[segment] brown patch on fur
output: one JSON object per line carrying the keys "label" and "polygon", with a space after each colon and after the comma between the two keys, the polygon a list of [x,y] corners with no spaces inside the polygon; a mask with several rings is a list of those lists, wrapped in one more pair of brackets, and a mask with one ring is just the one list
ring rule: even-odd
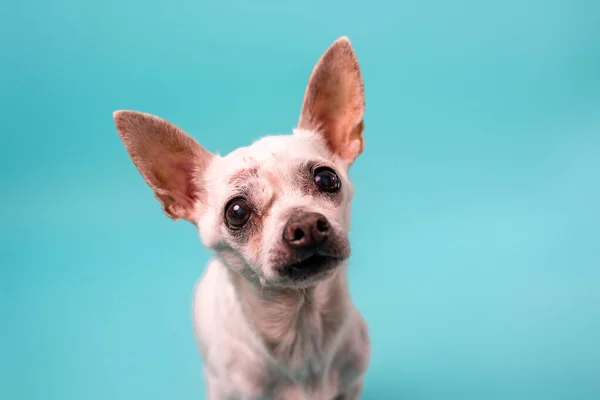
{"label": "brown patch on fur", "polygon": [[353,162],[357,156],[362,153],[364,146],[363,132],[364,126],[363,120],[365,104],[364,99],[364,86],[359,64],[355,53],[350,42],[345,36],[334,42],[317,63],[312,73],[306,90],[298,127],[316,131],[323,135],[331,151],[337,154],[349,163]]}
{"label": "brown patch on fur", "polygon": [[[271,208],[277,197],[277,191],[273,190],[272,195],[267,198],[259,193],[264,192],[262,185],[265,181],[262,179],[254,179],[259,177],[259,167],[253,167],[237,171],[230,179],[229,184],[236,187],[241,192],[247,195],[247,199],[252,208],[252,215],[246,226],[239,230],[235,235],[239,242],[243,243],[246,249],[252,254],[258,254],[262,245],[262,233],[264,221],[268,217]],[[269,172],[260,172],[260,178],[266,178],[273,188],[278,178],[281,183],[281,177]]]}
{"label": "brown patch on fur", "polygon": [[252,230],[249,234],[247,239],[246,246],[247,251],[251,254],[260,254],[261,249],[262,245],[262,218],[260,222],[261,227],[256,227],[256,222]]}
{"label": "brown patch on fur", "polygon": [[194,223],[197,202],[205,201],[205,189],[202,175],[212,159],[213,155],[202,147],[190,136],[177,126],[165,120],[150,114],[133,111],[123,110],[114,112],[113,116],[117,130],[133,162],[147,183],[154,191],[155,197],[161,202],[164,212],[171,218],[175,220],[182,218]]}
{"label": "brown patch on fur", "polygon": [[257,167],[249,167],[251,168],[246,168],[238,171],[230,177],[229,182],[229,184],[235,184],[240,182],[244,182],[251,178],[258,176],[258,172],[259,168]]}
{"label": "brown patch on fur", "polygon": [[270,171],[266,172],[262,175],[264,175],[265,179],[275,188],[282,186],[283,180],[283,178],[279,175]]}

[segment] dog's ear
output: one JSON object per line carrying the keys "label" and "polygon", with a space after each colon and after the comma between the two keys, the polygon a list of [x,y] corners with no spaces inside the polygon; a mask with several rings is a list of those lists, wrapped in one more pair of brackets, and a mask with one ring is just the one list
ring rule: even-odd
{"label": "dog's ear", "polygon": [[357,57],[348,38],[342,37],[333,43],[320,59],[313,70],[306,90],[299,122],[298,128],[315,131],[323,136],[331,151],[336,154],[350,165],[363,150],[364,144],[363,136],[364,96],[364,86]]}
{"label": "dog's ear", "polygon": [[195,223],[196,208],[206,202],[206,193],[203,181],[203,175],[211,160],[214,156],[200,145],[189,135],[173,124],[163,119],[149,114],[133,111],[115,111],[113,115],[117,130],[133,162],[147,183],[154,191],[155,197],[161,202],[166,215],[175,220],[181,218]]}

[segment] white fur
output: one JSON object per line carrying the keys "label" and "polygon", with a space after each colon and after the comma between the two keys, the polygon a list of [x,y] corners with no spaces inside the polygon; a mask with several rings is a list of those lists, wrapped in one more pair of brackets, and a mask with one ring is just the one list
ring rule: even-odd
{"label": "white fur", "polygon": [[[287,400],[302,399],[325,400],[358,398],[364,372],[369,358],[369,347],[364,321],[350,300],[347,288],[345,263],[312,287],[282,292],[276,287],[277,277],[269,260],[269,250],[280,241],[285,212],[297,207],[323,213],[334,227],[347,234],[350,226],[349,215],[353,189],[347,175],[348,165],[328,152],[320,136],[312,132],[300,130],[291,135],[265,137],[248,147],[238,149],[224,157],[215,157],[208,168],[205,181],[208,197],[197,218],[201,240],[206,246],[217,251],[218,256],[210,262],[195,291],[193,309],[195,330],[205,365],[210,400],[232,399],[276,399]],[[237,171],[259,167],[259,176],[251,183],[262,201],[270,207],[268,216],[264,219],[258,251],[236,246],[227,239],[226,228],[222,221],[222,207],[233,189],[226,183]],[[298,165],[307,160],[321,161],[333,166],[342,180],[343,200],[338,207],[303,194],[290,183]],[[259,279],[259,284],[237,274],[247,263]],[[281,346],[266,345],[264,340],[265,336],[280,338]],[[277,186],[261,177],[270,173],[279,178]]]}
{"label": "white fur", "polygon": [[[343,37],[334,42],[318,62],[309,81],[297,129],[292,135],[269,136],[224,156],[213,155],[177,126],[156,116],[129,110],[114,112],[115,124],[131,158],[170,218],[188,220],[198,226],[201,241],[216,254],[195,290],[193,312],[197,340],[204,362],[209,400],[354,400],[360,397],[363,377],[369,360],[369,342],[366,324],[352,303],[348,290],[345,261],[351,255],[348,237],[353,186],[348,177],[348,169],[363,149],[364,86],[356,56],[348,39]],[[342,187],[327,184],[336,180],[331,171],[326,172],[322,167],[334,170]],[[234,213],[225,212],[232,199],[235,203]]]}

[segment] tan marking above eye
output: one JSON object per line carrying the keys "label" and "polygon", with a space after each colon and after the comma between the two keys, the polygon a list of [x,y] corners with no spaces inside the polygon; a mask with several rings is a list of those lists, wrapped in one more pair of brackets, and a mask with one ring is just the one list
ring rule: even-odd
{"label": "tan marking above eye", "polygon": [[230,185],[241,181],[245,181],[250,178],[258,176],[258,167],[252,167],[248,168],[245,168],[238,171],[230,177],[229,181]]}
{"label": "tan marking above eye", "polygon": [[273,172],[266,172],[264,175],[267,180],[274,186],[280,186],[282,182],[282,177],[279,175]]}

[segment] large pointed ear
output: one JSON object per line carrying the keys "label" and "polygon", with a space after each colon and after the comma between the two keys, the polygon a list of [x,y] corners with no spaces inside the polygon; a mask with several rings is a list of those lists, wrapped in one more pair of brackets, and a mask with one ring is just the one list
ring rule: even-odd
{"label": "large pointed ear", "polygon": [[123,110],[114,112],[113,116],[117,130],[133,162],[147,183],[154,191],[155,196],[162,204],[165,213],[174,220],[181,218],[195,223],[196,208],[206,202],[206,193],[203,181],[203,175],[214,155],[202,147],[190,136],[172,123],[158,117],[140,112]]}
{"label": "large pointed ear", "polygon": [[320,59],[313,70],[305,94],[298,128],[315,131],[323,136],[331,151],[336,154],[350,165],[363,150],[364,145],[363,134],[363,120],[365,103],[364,98],[364,86],[357,57],[348,38],[342,37],[333,43]]}

